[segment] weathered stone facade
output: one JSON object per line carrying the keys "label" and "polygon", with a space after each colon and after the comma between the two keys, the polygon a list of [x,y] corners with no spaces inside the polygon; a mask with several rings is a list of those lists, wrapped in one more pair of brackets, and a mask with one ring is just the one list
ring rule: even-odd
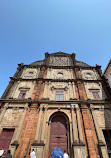
{"label": "weathered stone facade", "polygon": [[104,75],[108,81],[110,87],[111,89],[111,59],[110,59],[103,74],[104,74]]}
{"label": "weathered stone facade", "polygon": [[[10,149],[13,156],[13,158],[23,158],[24,154],[29,158],[29,153],[33,148],[36,152],[37,158],[50,158],[52,149],[56,147],[60,147],[68,152],[71,158],[108,158],[110,155],[111,147],[108,141],[111,135],[111,100],[110,87],[106,84],[107,80],[102,76],[101,71],[101,67],[97,65],[93,67],[83,62],[77,61],[74,53],[70,54],[65,53],[61,52],[50,54],[45,52],[45,59],[42,61],[37,61],[29,65],[25,65],[22,63],[18,65],[17,71],[14,76],[9,83],[9,84],[0,100],[0,146],[1,149],[2,147],[3,140],[9,143],[9,149]],[[10,136],[11,140],[9,142],[7,133],[11,128],[14,131],[10,131]],[[105,134],[109,132],[109,136]],[[4,148],[8,149],[4,144]],[[66,131],[61,130],[65,129]],[[56,119],[60,118],[60,120]]]}

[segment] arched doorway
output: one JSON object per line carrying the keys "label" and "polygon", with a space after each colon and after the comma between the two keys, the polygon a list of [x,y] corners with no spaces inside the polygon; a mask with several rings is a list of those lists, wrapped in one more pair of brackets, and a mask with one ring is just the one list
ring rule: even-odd
{"label": "arched doorway", "polygon": [[54,116],[51,121],[50,131],[50,135],[49,148],[49,154],[48,158],[52,158],[51,154],[53,149],[55,149],[57,147],[62,148],[64,150],[68,151],[68,131],[67,127],[68,128],[67,124],[67,120],[66,119],[63,115],[58,114]]}

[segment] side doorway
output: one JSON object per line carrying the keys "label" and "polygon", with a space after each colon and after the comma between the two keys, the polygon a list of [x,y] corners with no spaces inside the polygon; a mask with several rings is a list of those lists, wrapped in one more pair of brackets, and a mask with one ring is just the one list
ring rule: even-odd
{"label": "side doorway", "polygon": [[14,132],[15,129],[6,129],[4,128],[1,133],[0,136],[0,149],[3,149],[5,153],[7,150],[8,150],[13,136]]}

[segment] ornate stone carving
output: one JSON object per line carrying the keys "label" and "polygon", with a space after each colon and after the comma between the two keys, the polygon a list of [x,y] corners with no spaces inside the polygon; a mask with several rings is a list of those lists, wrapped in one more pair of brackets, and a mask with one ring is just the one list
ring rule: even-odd
{"label": "ornate stone carving", "polygon": [[70,61],[69,57],[52,57],[51,56],[49,65],[58,66],[70,66]]}

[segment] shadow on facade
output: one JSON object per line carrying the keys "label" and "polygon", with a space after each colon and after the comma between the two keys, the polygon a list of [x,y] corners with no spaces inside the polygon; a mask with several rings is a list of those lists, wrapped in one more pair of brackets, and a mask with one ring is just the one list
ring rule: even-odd
{"label": "shadow on facade", "polygon": [[101,85],[103,86],[102,89],[102,100],[104,102],[100,105],[98,105],[96,110],[95,111],[96,116],[101,132],[102,132],[103,142],[105,142],[105,143],[107,147],[107,151],[110,158],[111,158],[111,112],[110,101],[111,95],[110,97],[111,88],[110,90],[109,86],[105,85]]}

